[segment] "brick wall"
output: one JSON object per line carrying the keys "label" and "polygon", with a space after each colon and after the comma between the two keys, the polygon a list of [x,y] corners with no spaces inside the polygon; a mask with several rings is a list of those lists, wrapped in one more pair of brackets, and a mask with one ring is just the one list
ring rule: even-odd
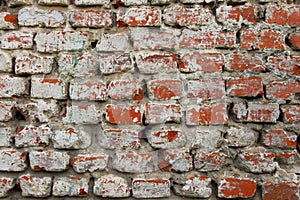
{"label": "brick wall", "polygon": [[112,198],[145,198],[188,199],[193,197],[210,199],[229,198],[247,198],[271,200],[278,199],[296,200],[300,198],[298,173],[300,172],[299,156],[295,150],[300,121],[300,53],[300,6],[297,0],[139,0],[1,0],[0,15],[0,197],[19,199],[30,197],[41,197],[55,199],[59,197]]}

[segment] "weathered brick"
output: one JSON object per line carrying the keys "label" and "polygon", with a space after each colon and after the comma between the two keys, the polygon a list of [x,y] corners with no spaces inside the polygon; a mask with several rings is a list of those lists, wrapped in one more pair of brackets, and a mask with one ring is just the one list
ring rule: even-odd
{"label": "weathered brick", "polygon": [[20,9],[18,13],[18,24],[21,26],[32,26],[51,27],[51,28],[58,27],[62,27],[65,23],[66,20],[63,12],[56,10],[43,10],[32,7],[27,7]]}
{"label": "weathered brick", "polygon": [[68,91],[67,90],[67,84],[64,80],[57,78],[37,78],[35,77],[31,79],[31,97],[40,98],[47,98],[62,99],[66,99]]}
{"label": "weathered brick", "polygon": [[266,152],[266,150],[262,147],[253,147],[244,150],[238,154],[237,158],[238,162],[238,165],[246,171],[248,171],[254,173],[268,173],[272,172],[276,169],[277,163],[276,161],[275,163],[275,155],[274,153]]}
{"label": "weathered brick", "polygon": [[29,154],[30,165],[33,170],[38,171],[42,170],[52,172],[56,172],[65,171],[68,167],[70,161],[70,157],[69,152],[61,152],[50,150],[46,151],[41,151],[43,152],[35,151],[31,151]]}
{"label": "weathered brick", "polygon": [[12,139],[13,134],[12,133],[12,129],[9,127],[0,127],[0,147],[8,147],[12,144],[10,144]]}
{"label": "weathered brick", "polygon": [[188,81],[187,84],[187,97],[191,98],[210,99],[219,99],[225,96],[225,83],[223,80],[211,79],[199,79],[201,80],[196,80]]}
{"label": "weathered brick", "polygon": [[238,53],[234,54],[230,54],[226,56],[225,57],[225,69],[229,71],[246,72],[264,72],[266,68],[264,59],[263,54],[241,54]]}
{"label": "weathered brick", "polygon": [[13,114],[12,113],[15,103],[16,102],[5,100],[7,101],[0,101],[0,121],[8,121],[12,119],[13,118]]}
{"label": "weathered brick", "polygon": [[226,177],[225,177],[218,181],[218,197],[223,198],[250,198],[254,196],[257,188],[257,184],[255,180],[248,178],[247,178]]}
{"label": "weathered brick", "polygon": [[117,171],[129,173],[142,173],[153,172],[157,170],[158,169],[157,162],[157,158],[155,154],[150,152],[144,153],[143,153],[131,151],[129,152],[116,152],[116,154],[113,158],[112,161],[112,165],[113,169],[117,170]]}
{"label": "weathered brick", "polygon": [[135,54],[136,62],[138,68],[140,73],[145,74],[169,73],[173,73],[177,72],[177,58],[175,54],[164,53],[158,52],[152,52],[150,53],[146,52],[143,52]]}
{"label": "weathered brick", "polygon": [[100,178],[95,179],[93,190],[94,194],[98,196],[109,198],[122,198],[129,197],[130,195],[130,188],[127,181],[123,178],[112,174],[108,174],[108,175],[101,176]]}
{"label": "weathered brick", "polygon": [[10,190],[12,190],[14,188],[15,184],[14,178],[2,177],[0,179],[0,196],[1,198],[6,197],[9,195]]}
{"label": "weathered brick", "polygon": [[38,177],[34,176],[27,174],[29,175],[23,175],[18,178],[18,184],[20,188],[22,191],[22,196],[29,197],[47,197],[51,195],[52,179],[51,177]]}
{"label": "weathered brick", "polygon": [[16,150],[12,149],[8,149],[4,150],[0,150],[0,160],[1,164],[0,167],[0,171],[17,172],[24,171],[27,167],[26,159],[27,155],[27,152],[22,151],[20,152]]}
{"label": "weathered brick", "polygon": [[296,200],[300,198],[299,191],[299,182],[297,181],[288,181],[276,182],[266,181],[268,182],[264,182],[262,187],[263,191],[262,193],[263,195],[263,199],[266,200],[279,200],[283,199]]}
{"label": "weathered brick", "polygon": [[135,29],[131,29],[131,37],[133,41],[133,46],[135,50],[171,50],[175,49],[177,42],[177,35],[176,31],[165,29],[167,30],[159,29],[137,28],[133,28]]}
{"label": "weathered brick", "polygon": [[73,102],[75,101],[72,102],[67,104],[66,110],[63,116],[63,120],[62,118],[63,123],[88,124],[97,124],[101,121],[101,117],[100,110],[95,103],[81,102]]}
{"label": "weathered brick", "polygon": [[266,97],[269,99],[279,99],[290,100],[294,98],[295,94],[300,93],[300,82],[273,82],[267,85],[266,86]]}
{"label": "weathered brick", "polygon": [[38,4],[41,5],[56,6],[68,6],[66,5],[70,4],[70,0],[38,0]]}
{"label": "weathered brick", "polygon": [[216,9],[216,15],[217,21],[221,22],[223,24],[227,27],[237,26],[238,24],[238,28],[242,24],[256,24],[256,15],[255,6],[250,5],[232,6],[221,5],[221,6]]}
{"label": "weathered brick", "polygon": [[159,152],[159,166],[162,171],[167,172],[187,172],[192,170],[193,168],[193,161],[192,157],[189,152],[188,152],[184,149],[173,149],[169,150],[164,150]]}
{"label": "weathered brick", "polygon": [[207,3],[211,3],[216,1],[214,0],[181,0],[179,1],[185,4],[194,4],[201,3],[199,4]]}
{"label": "weathered brick", "polygon": [[18,74],[49,74],[51,71],[54,64],[54,58],[49,56],[19,56],[21,57],[16,57],[15,62],[15,73]]}
{"label": "weathered brick", "polygon": [[170,4],[172,0],[151,0],[151,5],[166,5]]}
{"label": "weathered brick", "polygon": [[267,62],[268,66],[273,70],[271,71],[275,74],[292,75],[296,75],[294,76],[300,75],[300,68],[299,70],[300,62],[300,56],[282,56],[274,57],[276,56],[271,56],[267,58],[268,64]]}
{"label": "weathered brick", "polygon": [[83,128],[77,128],[69,127],[69,128],[57,130],[52,134],[51,138],[54,148],[61,149],[84,149],[91,145],[91,138],[90,134],[86,132]]}
{"label": "weathered brick", "polygon": [[110,2],[110,0],[74,0],[74,4],[77,6],[89,6],[104,5],[108,5]]}
{"label": "weathered brick", "polygon": [[238,103],[234,104],[233,108],[233,112],[236,116],[237,120],[247,122],[265,122],[276,123],[276,122],[279,117],[280,112],[279,109],[279,105],[278,103],[258,102],[248,102],[246,103]]}
{"label": "weathered brick", "polygon": [[160,79],[158,80],[152,80],[147,82],[147,88],[148,96],[150,100],[163,100],[176,99],[180,99],[182,96],[183,98],[183,83],[181,80],[177,79],[170,79],[162,80],[164,79]]}
{"label": "weathered brick", "polygon": [[50,31],[52,32],[38,33],[37,34],[34,40],[35,40],[38,53],[39,52],[50,53],[60,51],[71,51],[84,50],[86,47],[88,43],[88,34],[83,32],[67,31]]}
{"label": "weathered brick", "polygon": [[268,29],[258,30],[249,29],[245,29],[241,31],[241,48],[243,49],[250,50],[254,49],[263,50],[284,50],[285,48],[285,35],[280,32],[280,31]]}
{"label": "weathered brick", "polygon": [[96,50],[99,51],[107,52],[124,51],[130,51],[132,48],[127,32],[120,32],[116,33],[107,33],[101,34],[100,38],[96,45]]}
{"label": "weathered brick", "polygon": [[27,5],[32,5],[34,0],[12,0],[8,1],[8,6],[11,7],[17,7]]}
{"label": "weathered brick", "polygon": [[294,26],[299,26],[300,24],[300,6],[294,5],[280,5],[280,7],[277,6],[273,4],[268,4],[267,8],[266,9],[266,21],[271,24],[285,25]]}
{"label": "weathered brick", "polygon": [[147,6],[143,6],[141,7],[134,7],[122,9],[119,9],[117,13],[117,23],[119,27],[130,26],[160,26],[161,24],[161,12],[160,8]]}
{"label": "weathered brick", "polygon": [[226,83],[227,88],[227,92],[228,92],[230,96],[247,97],[259,97],[263,95],[264,93],[263,85],[263,81],[262,78],[258,77],[249,77],[247,78],[231,78],[227,80],[227,85]]}
{"label": "weathered brick", "polygon": [[0,51],[0,72],[12,72],[12,60],[9,54],[5,53]]}
{"label": "weathered brick", "polygon": [[184,182],[177,183],[173,183],[174,192],[177,194],[180,194],[178,195],[186,197],[203,198],[208,198],[212,195],[211,180],[212,179],[207,176],[201,175],[194,175],[187,177]]}
{"label": "weathered brick", "polygon": [[299,43],[300,39],[300,32],[295,32],[291,34],[290,34],[288,38],[288,39],[290,43],[292,48],[296,50],[300,50],[300,41]]}
{"label": "weathered brick", "polygon": [[300,105],[296,104],[294,105],[285,105],[281,106],[281,108],[283,115],[284,122],[288,123],[292,123],[300,121]]}
{"label": "weathered brick", "polygon": [[136,6],[143,5],[147,5],[148,1],[146,0],[119,0],[121,4],[124,4],[126,6]]}
{"label": "weathered brick", "polygon": [[76,196],[84,197],[88,196],[89,188],[89,179],[80,177],[72,176],[68,176],[66,177],[58,177],[54,178],[53,182],[52,193],[53,196],[60,196],[58,197],[67,196],[73,197]]}
{"label": "weathered brick", "polygon": [[74,27],[91,27],[95,28],[106,27],[113,25],[113,18],[112,11],[108,10],[94,10],[88,9],[90,10],[72,10],[69,15],[69,21],[73,28]]}
{"label": "weathered brick", "polygon": [[133,71],[134,67],[134,63],[130,54],[119,54],[113,53],[115,54],[103,54],[99,55],[99,63],[98,67],[99,67],[102,74],[106,75],[123,72],[128,72]]}
{"label": "weathered brick", "polygon": [[168,179],[164,178],[154,178],[148,179],[138,178],[134,178],[132,182],[132,196],[135,198],[158,198],[169,197],[171,196],[170,187],[170,182]]}
{"label": "weathered brick", "polygon": [[172,127],[166,127],[166,129],[157,130],[147,133],[147,137],[148,141],[152,147],[156,148],[169,149],[173,149],[184,146],[187,140],[185,135],[182,131],[173,129]]}
{"label": "weathered brick", "polygon": [[185,29],[184,29],[179,40],[179,48],[194,49],[200,49],[221,48],[234,48],[236,43],[236,34],[235,32],[215,31],[207,31],[199,30],[201,31],[196,31]]}
{"label": "weathered brick", "polygon": [[97,137],[99,137],[100,138],[98,144],[102,147],[108,149],[139,149],[141,146],[141,136],[142,136],[140,131],[132,129],[119,129],[107,128],[99,132]]}
{"label": "weathered brick", "polygon": [[115,104],[107,104],[106,107],[106,114],[105,116],[107,121],[113,124],[141,124],[143,119],[143,114],[144,110],[142,105],[132,105],[134,104],[127,105],[121,104],[123,105]]}
{"label": "weathered brick", "polygon": [[276,153],[276,160],[281,164],[286,164],[291,165],[296,164],[296,163],[298,159],[298,155],[297,151],[293,150],[284,150],[286,151],[281,151],[278,153]]}
{"label": "weathered brick", "polygon": [[27,125],[28,126],[21,127],[18,129],[14,138],[16,147],[30,147],[34,146],[43,147],[48,145],[49,143],[49,139],[52,133],[51,129],[48,126],[44,125],[39,126]]}
{"label": "weathered brick", "polygon": [[284,148],[291,149],[295,149],[296,147],[296,135],[291,135],[286,132],[282,129],[268,129],[270,130],[266,130],[266,132],[263,136],[263,142],[266,146],[273,147]]}
{"label": "weathered brick", "polygon": [[239,126],[237,127],[231,127],[227,130],[226,134],[227,132],[225,139],[226,137],[227,145],[230,147],[242,147],[251,146],[257,142],[258,138],[258,133],[251,129],[246,127]]}
{"label": "weathered brick", "polygon": [[204,25],[208,25],[212,23],[213,17],[211,10],[208,8],[197,6],[198,7],[188,8],[182,6],[174,5],[175,6],[167,7],[164,11],[163,18],[165,24],[173,26],[175,25],[184,26],[190,28],[197,28],[200,26]]}
{"label": "weathered brick", "polygon": [[229,156],[221,152],[217,151],[211,152],[212,153],[207,153],[199,151],[197,151],[195,156],[194,159],[194,165],[195,169],[201,172],[217,171],[219,170],[229,162]]}
{"label": "weathered brick", "polygon": [[196,52],[187,52],[183,53],[180,55],[179,66],[179,70],[182,72],[222,72],[222,67],[224,64],[224,58],[223,54],[214,52],[200,52],[194,51]]}
{"label": "weathered brick", "polygon": [[0,47],[3,49],[32,49],[33,47],[33,33],[22,32],[18,31],[12,31],[14,32],[10,32],[4,33],[1,37],[1,45]]}
{"label": "weathered brick", "polygon": [[181,120],[182,115],[181,106],[178,104],[161,104],[147,103],[146,105],[145,116],[147,125],[148,124],[157,124],[169,122],[175,122],[179,123]]}
{"label": "weathered brick", "polygon": [[224,103],[218,103],[216,104],[210,105],[206,104],[199,106],[201,105],[190,105],[187,107],[186,118],[186,124],[189,125],[212,125],[223,124],[227,124],[229,120],[227,112],[227,105]]}
{"label": "weathered brick", "polygon": [[100,171],[104,170],[107,166],[109,156],[106,154],[80,154],[72,158],[71,163],[75,172],[80,173],[91,172]]}
{"label": "weathered brick", "polygon": [[6,98],[19,96],[23,96],[28,94],[28,86],[29,84],[26,78],[20,77],[14,77],[7,75],[4,75],[0,76],[0,97],[6,97]]}
{"label": "weathered brick", "polygon": [[142,85],[142,83],[136,80],[114,80],[110,82],[108,86],[108,96],[113,99],[118,100],[120,99],[125,100],[142,100],[144,95],[144,91]]}
{"label": "weathered brick", "polygon": [[14,14],[12,14],[8,12],[0,12],[0,29],[8,30],[7,29],[13,30],[18,28],[18,16]]}
{"label": "weathered brick", "polygon": [[205,152],[209,152],[213,151],[218,148],[222,140],[222,138],[221,131],[211,128],[207,128],[209,129],[198,129],[194,131],[193,132],[193,138],[192,147],[193,149],[197,149]]}
{"label": "weathered brick", "polygon": [[92,80],[86,81],[79,81],[75,79],[73,79],[70,83],[69,90],[69,94],[71,99],[74,100],[79,100],[98,101],[106,101],[107,99],[107,92],[106,83],[105,83],[101,81],[90,81]]}

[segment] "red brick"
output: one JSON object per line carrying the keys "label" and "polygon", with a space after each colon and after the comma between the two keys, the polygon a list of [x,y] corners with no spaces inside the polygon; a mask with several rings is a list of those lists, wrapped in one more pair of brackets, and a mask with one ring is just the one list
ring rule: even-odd
{"label": "red brick", "polygon": [[51,71],[54,64],[54,58],[49,56],[48,57],[40,56],[23,56],[21,57],[17,57],[15,60],[15,73],[18,74],[49,74]]}
{"label": "red brick", "polygon": [[32,176],[28,174],[29,175],[23,175],[18,178],[18,185],[22,191],[22,196],[25,197],[47,197],[51,195],[52,179],[52,177],[42,177]]}
{"label": "red brick", "polygon": [[165,178],[139,178],[134,178],[132,182],[132,196],[135,198],[157,198],[170,197],[171,195],[170,187],[171,185],[170,180]]}
{"label": "red brick", "polygon": [[280,7],[275,6],[277,5],[268,4],[266,11],[266,21],[271,24],[286,25],[295,26],[299,26],[300,24],[300,6],[294,5],[280,5]]}
{"label": "red brick", "polygon": [[154,153],[143,152],[145,153],[131,151],[129,152],[117,152],[115,156],[112,161],[112,168],[120,172],[133,173],[144,173],[153,172],[157,170],[158,169],[157,164],[157,158]]}
{"label": "red brick", "polygon": [[116,105],[111,104],[107,104],[106,107],[106,120],[111,123],[114,124],[141,124],[143,119],[143,106],[141,105],[120,105],[114,104]]}
{"label": "red brick", "polygon": [[113,25],[113,16],[112,11],[108,10],[94,10],[88,9],[90,10],[72,10],[69,15],[69,21],[72,27],[91,27],[95,28],[106,27]]}
{"label": "red brick", "polygon": [[225,94],[225,83],[223,80],[211,79],[201,79],[203,80],[188,81],[187,84],[187,97],[192,98],[211,99],[218,99],[222,98]]}
{"label": "red brick", "polygon": [[95,195],[108,198],[122,198],[129,197],[130,195],[130,191],[131,191],[129,186],[127,180],[121,177],[113,175],[114,174],[110,174],[102,176],[99,178],[95,179],[94,184],[93,191]]}
{"label": "red brick", "polygon": [[0,167],[0,171],[13,172],[18,172],[26,170],[27,166],[27,152],[23,151],[19,151],[12,149],[8,149],[4,150],[0,150],[0,160],[1,164]]}
{"label": "red brick", "polygon": [[270,130],[266,130],[266,132],[263,136],[263,142],[266,146],[273,147],[289,149],[295,149],[296,147],[296,135],[291,135],[286,132],[282,129],[268,129]]}
{"label": "red brick", "polygon": [[99,101],[103,101],[107,100],[107,91],[106,84],[100,81],[88,81],[82,82],[74,80],[72,81],[71,82],[69,88],[69,94],[71,99],[76,100],[84,100]]}
{"label": "red brick", "polygon": [[277,164],[275,161],[275,154],[273,153],[265,152],[265,150],[261,147],[252,147],[254,148],[249,148],[238,154],[238,162],[240,167],[242,168],[246,171],[248,171],[252,173],[269,173],[275,171]]}
{"label": "red brick", "polygon": [[299,122],[300,120],[300,105],[296,104],[294,105],[285,105],[281,107],[282,113],[283,111],[283,116],[284,122],[289,123]]}
{"label": "red brick", "polygon": [[9,191],[14,188],[15,184],[14,178],[2,177],[0,179],[0,196],[1,198],[6,197],[9,195]]}
{"label": "red brick", "polygon": [[235,32],[215,31],[194,31],[186,29],[182,31],[182,34],[179,43],[179,48],[196,49],[220,48],[232,48],[235,46],[236,42],[236,34]]}
{"label": "red brick", "polygon": [[31,96],[37,98],[47,98],[62,99],[66,99],[67,97],[68,92],[67,88],[67,84],[64,80],[57,78],[32,78],[31,81]]}
{"label": "red brick", "polygon": [[279,105],[278,103],[258,102],[248,102],[247,104],[245,103],[240,103],[234,104],[233,111],[233,112],[236,116],[238,120],[248,122],[268,122],[275,123],[279,117],[280,112],[279,109]]}
{"label": "red brick", "polygon": [[4,11],[0,12],[0,29],[7,29],[5,30],[9,29],[11,30],[19,28],[18,27],[18,15],[12,14],[8,12],[2,12]]}
{"label": "red brick", "polygon": [[280,32],[281,31],[266,29],[262,30],[258,30],[246,29],[241,31],[241,48],[243,49],[250,50],[254,49],[265,50],[263,49],[270,50],[284,50],[285,48],[285,35]]}
{"label": "red brick", "polygon": [[165,24],[173,26],[175,25],[184,26],[191,28],[197,27],[203,25],[207,25],[211,23],[212,19],[213,19],[212,14],[210,9],[204,7],[200,7],[188,8],[176,5],[164,9],[163,19]]}
{"label": "red brick", "polygon": [[221,22],[226,25],[227,24],[237,24],[241,23],[246,24],[256,24],[256,16],[255,7],[251,5],[231,6],[227,6],[223,5],[217,8],[217,16],[216,16],[218,21]]}
{"label": "red brick", "polygon": [[211,52],[208,53],[204,52],[189,52],[181,54],[179,62],[179,68],[181,72],[222,72],[222,68],[224,64],[224,58],[223,54],[219,53]]}
{"label": "red brick", "polygon": [[280,164],[286,164],[291,165],[296,164],[296,163],[298,159],[298,155],[297,151],[293,150],[289,150],[291,151],[281,151],[278,153],[276,153],[276,161],[277,159]]}
{"label": "red brick", "polygon": [[134,80],[114,80],[110,82],[108,86],[108,96],[113,99],[117,100],[121,99],[126,100],[142,100],[144,96],[144,91],[142,85],[143,84],[138,81]]}
{"label": "red brick", "polygon": [[20,96],[26,96],[29,92],[29,84],[27,79],[22,77],[14,77],[7,75],[3,75],[1,76],[0,77],[0,97],[4,97],[8,98]]}
{"label": "red brick", "polygon": [[71,159],[71,163],[75,172],[79,173],[92,172],[101,171],[105,169],[107,167],[108,159],[109,156],[106,154],[81,154],[76,156]]}
{"label": "red brick", "polygon": [[86,178],[74,176],[69,175],[71,176],[61,177],[55,177],[53,181],[52,194],[53,196],[57,196],[61,197],[65,196],[76,197],[87,197],[89,192],[89,178]]}
{"label": "red brick", "polygon": [[263,199],[266,200],[279,200],[286,199],[293,200],[297,200],[300,198],[299,191],[299,182],[285,181],[277,183],[275,182],[267,181],[269,182],[264,182],[263,185],[262,190],[263,188]]}
{"label": "red brick", "polygon": [[134,8],[135,7],[129,8],[125,8],[125,10],[119,10],[117,14],[117,23],[119,27],[130,26],[160,26],[161,24],[161,12],[160,8],[155,7],[143,6],[142,7]]}
{"label": "red brick", "polygon": [[219,170],[228,163],[229,159],[229,156],[221,152],[216,151],[209,153],[208,153],[201,151],[197,151],[197,152],[194,159],[194,166],[196,170],[202,172],[217,171]]}
{"label": "red brick", "polygon": [[300,32],[297,32],[290,34],[288,38],[289,41],[292,47],[293,48],[297,50],[299,50],[300,48]]}
{"label": "red brick", "polygon": [[185,134],[181,131],[179,130],[169,129],[159,130],[153,131],[147,134],[147,137],[148,141],[152,147],[156,148],[169,149],[181,147],[186,143],[186,138]]}
{"label": "red brick", "polygon": [[186,124],[189,125],[212,125],[223,124],[227,124],[229,120],[227,112],[227,105],[223,103],[217,103],[219,104],[207,105],[209,104],[203,105],[189,105],[187,109],[186,118]]}
{"label": "red brick", "polygon": [[152,52],[150,53],[140,53],[136,55],[135,55],[137,67],[138,67],[140,73],[145,74],[154,74],[166,72],[164,73],[173,73],[177,72],[177,58],[175,54],[162,53],[158,52]]}
{"label": "red brick", "polygon": [[125,129],[116,129],[110,128],[112,129],[103,129],[105,130],[99,132],[99,137],[100,139],[98,143],[101,147],[108,149],[139,149],[141,146],[141,142],[142,134],[141,132],[137,130]]}
{"label": "red brick", "polygon": [[130,51],[132,48],[129,37],[127,32],[118,32],[116,33],[105,33],[101,34],[100,38],[96,45],[96,49],[97,51],[106,52],[119,52]]}
{"label": "red brick", "polygon": [[248,78],[242,78],[228,79],[227,82],[227,92],[228,92],[230,96],[247,97],[254,97],[261,96],[264,94],[262,78],[256,77],[250,77]]}
{"label": "red brick", "polygon": [[266,97],[269,99],[281,99],[290,100],[294,97],[296,93],[300,93],[300,82],[273,82],[267,85],[266,86]]}
{"label": "red brick", "polygon": [[176,31],[168,30],[162,30],[143,28],[136,28],[131,30],[131,37],[133,41],[133,45],[135,50],[174,50],[176,46],[177,42],[177,36]]}
{"label": "red brick", "polygon": [[13,32],[8,32],[3,34],[1,38],[1,45],[0,47],[3,49],[32,49],[33,47],[33,34],[31,33],[15,31]]}
{"label": "red brick", "polygon": [[185,149],[181,150],[175,149],[177,150],[166,150],[159,152],[159,166],[162,171],[167,172],[187,172],[192,170],[193,168],[193,161],[192,157]]}
{"label": "red brick", "polygon": [[147,125],[148,124],[157,124],[169,122],[175,122],[179,123],[181,120],[182,113],[181,110],[181,106],[178,104],[161,104],[148,103],[146,105],[145,116]]}
{"label": "red brick", "polygon": [[13,116],[12,112],[15,104],[15,102],[11,101],[0,101],[0,121],[8,121],[12,119],[13,117]]}
{"label": "red brick", "polygon": [[49,144],[49,140],[52,133],[51,129],[47,126],[43,125],[39,126],[27,125],[29,126],[22,127],[18,129],[14,138],[16,147],[27,147],[36,146],[43,147],[48,145]]}
{"label": "red brick", "polygon": [[230,54],[225,56],[225,61],[226,59],[225,65],[225,69],[230,71],[245,72],[249,71],[250,72],[264,72],[266,68],[264,59],[262,54]]}
{"label": "red brick", "polygon": [[218,197],[225,198],[249,198],[253,197],[256,191],[257,185],[256,181],[252,179],[244,178],[227,177],[222,179],[218,182]]}
{"label": "red brick", "polygon": [[273,69],[273,73],[276,74],[284,74],[293,75],[297,76],[300,75],[300,68],[299,70],[300,62],[300,56],[281,56],[277,57],[271,56],[269,57],[268,58],[268,62],[267,64]]}
{"label": "red brick", "polygon": [[149,99],[154,100],[163,100],[176,99],[181,99],[179,98],[183,97],[183,83],[181,80],[177,79],[167,79],[165,80],[152,80],[148,82],[147,83],[147,90]]}

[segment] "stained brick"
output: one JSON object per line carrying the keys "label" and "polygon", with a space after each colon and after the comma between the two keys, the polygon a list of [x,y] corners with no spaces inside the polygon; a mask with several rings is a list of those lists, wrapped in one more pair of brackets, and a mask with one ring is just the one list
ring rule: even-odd
{"label": "stained brick", "polygon": [[70,2],[70,0],[38,0],[38,4],[41,5],[56,6],[67,6]]}
{"label": "stained brick", "polygon": [[218,181],[218,197],[225,198],[249,198],[253,197],[256,191],[257,185],[256,181],[252,179],[246,178],[239,178],[231,177],[227,177]]}
{"label": "stained brick", "polygon": [[78,81],[75,79],[70,82],[69,91],[70,98],[74,100],[79,100],[98,101],[103,101],[107,100],[107,92],[106,83],[105,83],[101,81]]}
{"label": "stained brick", "polygon": [[270,4],[267,6],[266,13],[266,21],[271,24],[286,25],[295,26],[299,26],[300,24],[300,6],[294,5],[282,5],[279,7],[275,5]]}
{"label": "stained brick", "polygon": [[178,104],[160,104],[148,103],[150,104],[146,104],[146,108],[145,113],[146,123],[151,124],[157,124],[169,122],[175,122],[179,123],[181,120],[182,115],[181,106]]}
{"label": "stained brick", "polygon": [[168,179],[162,178],[153,178],[149,179],[135,178],[132,182],[132,187],[133,197],[138,198],[157,198],[168,197],[171,195],[170,190],[170,182]]}
{"label": "stained brick", "polygon": [[20,188],[22,191],[22,196],[27,197],[47,197],[51,195],[52,179],[51,177],[40,177],[34,176],[27,174],[29,175],[23,175],[18,178],[18,184]]}
{"label": "stained brick", "polygon": [[143,109],[142,105],[119,105],[107,104],[106,107],[106,120],[111,123],[114,124],[141,124],[142,122],[143,113]]}
{"label": "stained brick", "polygon": [[171,149],[173,150],[165,150],[160,152],[159,155],[159,166],[162,171],[167,172],[187,172],[192,170],[193,168],[193,160],[191,155],[184,149],[175,149],[177,150]]}
{"label": "stained brick", "polygon": [[111,81],[108,86],[108,96],[113,99],[118,100],[118,99],[129,100],[131,99],[136,100],[142,100],[144,96],[144,91],[142,85],[143,84],[136,80],[114,80],[116,81]]}
{"label": "stained brick", "polygon": [[13,134],[11,133],[13,133],[11,128],[9,127],[0,127],[0,147],[9,147],[11,144]]}
{"label": "stained brick", "polygon": [[269,99],[281,99],[290,100],[294,98],[295,94],[300,93],[300,82],[273,82],[267,85],[266,86],[266,97]]}
{"label": "stained brick", "polygon": [[299,71],[300,61],[300,56],[282,56],[274,57],[276,56],[271,56],[267,58],[268,63],[267,63],[270,68],[273,69],[273,73],[277,75],[277,74],[290,75],[296,75],[294,76],[300,75],[300,69]]}
{"label": "stained brick", "polygon": [[66,99],[68,91],[67,90],[67,84],[64,80],[57,78],[32,78],[31,81],[31,96],[37,98],[47,98],[62,99]]}
{"label": "stained brick", "polygon": [[152,80],[147,82],[147,87],[148,95],[149,99],[154,100],[161,100],[176,99],[181,99],[179,98],[183,97],[183,83],[181,80],[177,79],[169,79],[165,80],[161,79],[162,80]]}
{"label": "stained brick", "polygon": [[125,198],[130,196],[130,188],[127,181],[123,178],[112,174],[107,174],[109,175],[100,176],[102,177],[96,179],[94,183],[93,191],[95,195],[108,198]]}
{"label": "stained brick", "polygon": [[294,105],[285,105],[281,106],[281,110],[282,110],[284,122],[291,123],[298,122],[300,119],[300,105],[296,104]]}
{"label": "stained brick", "polygon": [[41,147],[46,146],[49,144],[49,140],[52,133],[51,129],[47,126],[43,125],[39,126],[27,125],[29,126],[25,126],[18,129],[14,138],[16,147],[26,147],[37,146]]}
{"label": "stained brick", "polygon": [[0,121],[9,121],[13,116],[12,112],[15,104],[15,102],[11,101],[0,101]]}
{"label": "stained brick", "polygon": [[12,149],[8,149],[4,150],[0,150],[0,159],[1,163],[0,167],[0,171],[14,172],[18,172],[26,170],[27,166],[26,160],[27,154],[27,152],[23,151],[19,151]]}
{"label": "stained brick", "polygon": [[0,72],[11,72],[12,70],[12,59],[10,55],[6,53],[0,51]]}
{"label": "stained brick", "polygon": [[227,92],[228,92],[230,96],[247,97],[251,97],[262,96],[264,93],[263,85],[263,81],[262,78],[258,77],[250,77],[248,78],[242,78],[228,79],[227,82]]}
{"label": "stained brick", "polygon": [[296,50],[300,50],[300,41],[299,43],[300,39],[300,32],[295,32],[291,34],[290,34],[288,38],[288,39],[290,43],[292,48]]}
{"label": "stained brick", "polygon": [[96,45],[96,50],[99,51],[107,52],[124,51],[130,51],[132,48],[132,46],[131,46],[128,34],[125,32],[120,32],[118,33],[105,33],[101,35],[99,40]]}
{"label": "stained brick", "polygon": [[103,5],[107,5],[111,2],[108,0],[74,0],[74,4],[77,6],[90,6]]}
{"label": "stained brick", "polygon": [[80,154],[72,158],[71,163],[75,172],[79,173],[90,172],[100,171],[104,170],[107,166],[108,158],[109,156],[106,154]]}
{"label": "stained brick", "polygon": [[186,142],[186,137],[184,133],[182,131],[169,128],[165,128],[167,129],[152,131],[148,133],[147,132],[147,137],[148,141],[152,147],[157,148],[168,149],[172,149],[184,146],[184,145]]}
{"label": "stained brick", "polygon": [[263,142],[266,146],[282,148],[291,149],[295,149],[296,147],[296,135],[291,135],[282,129],[268,129],[270,130],[266,130],[266,132],[263,137]]}
{"label": "stained brick", "polygon": [[0,47],[3,49],[32,49],[33,47],[33,33],[22,32],[18,31],[12,31],[14,32],[10,32],[4,33],[1,37],[1,45]]}
{"label": "stained brick", "polygon": [[14,188],[15,184],[14,178],[2,177],[0,179],[0,196],[1,198],[6,197],[9,195],[10,190],[12,190]]}
{"label": "stained brick", "polygon": [[266,69],[265,62],[263,56],[263,54],[255,54],[251,53],[253,54],[232,54],[225,56],[225,69],[230,71],[245,72],[264,72]]}
{"label": "stained brick", "polygon": [[7,75],[4,75],[0,76],[0,97],[7,97],[5,98],[20,96],[27,95],[28,93],[28,84],[29,86],[27,79],[22,77],[15,77]]}
{"label": "stained brick", "polygon": [[266,200],[278,200],[283,199],[296,200],[300,198],[299,193],[299,182],[297,181],[285,181],[277,183],[275,182],[268,181],[263,183],[263,199]]}
{"label": "stained brick", "polygon": [[0,29],[6,29],[6,30],[8,29],[13,30],[18,28],[18,15],[12,14],[8,12],[0,12]]}
{"label": "stained brick", "polygon": [[89,184],[88,185],[89,179],[87,178],[80,177],[74,176],[69,176],[65,177],[58,177],[54,178],[53,182],[52,193],[53,196],[63,197],[64,196],[76,197],[77,196],[84,197],[88,196]]}
{"label": "stained brick", "polygon": [[217,171],[219,170],[229,162],[229,156],[221,152],[216,151],[209,153],[198,151],[197,150],[194,160],[194,165],[195,169],[201,172]]}
{"label": "stained brick", "polygon": [[221,80],[213,79],[199,79],[201,80],[189,81],[187,83],[187,97],[191,98],[210,99],[218,99],[222,98],[225,94],[225,82]]}
{"label": "stained brick", "polygon": [[15,73],[18,74],[49,74],[51,71],[54,64],[54,58],[49,56],[45,57],[46,56],[20,56],[15,59]]}
{"label": "stained brick", "polygon": [[230,147],[242,147],[251,146],[257,142],[258,138],[258,133],[257,133],[253,130],[249,128],[241,126],[236,126],[238,127],[230,127],[227,131],[226,137],[225,137],[227,141],[227,145]]}

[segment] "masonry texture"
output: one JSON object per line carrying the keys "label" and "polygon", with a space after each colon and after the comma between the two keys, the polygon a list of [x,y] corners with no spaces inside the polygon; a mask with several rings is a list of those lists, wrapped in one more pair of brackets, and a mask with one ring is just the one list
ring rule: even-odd
{"label": "masonry texture", "polygon": [[0,0],[0,197],[7,199],[43,198],[48,199],[150,199],[154,198],[171,199],[235,199],[246,198],[258,200],[300,200],[300,162],[296,147],[296,139],[300,128],[300,1],[295,0],[71,0]]}

